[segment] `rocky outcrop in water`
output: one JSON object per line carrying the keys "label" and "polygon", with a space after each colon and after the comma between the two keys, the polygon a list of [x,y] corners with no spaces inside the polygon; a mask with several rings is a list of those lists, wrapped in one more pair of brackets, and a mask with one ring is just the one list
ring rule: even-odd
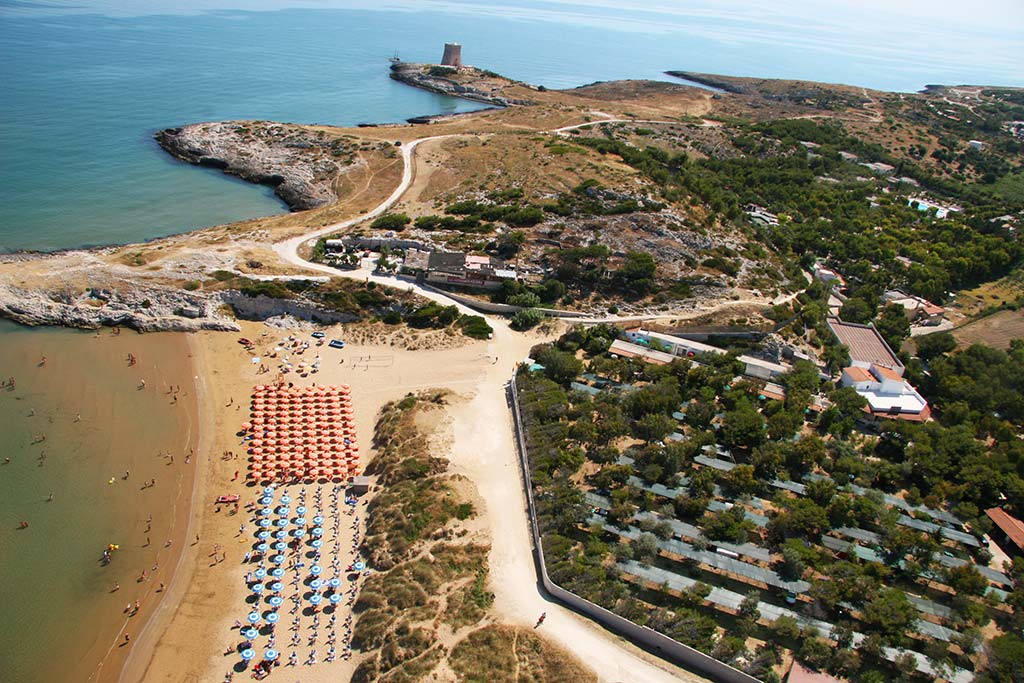
{"label": "rocky outcrop in water", "polygon": [[311,209],[336,201],[335,183],[339,175],[359,163],[354,146],[344,140],[295,125],[256,121],[229,121],[193,124],[159,131],[154,136],[160,146],[175,157],[188,163],[217,168],[248,181],[273,186],[276,194],[294,211]]}

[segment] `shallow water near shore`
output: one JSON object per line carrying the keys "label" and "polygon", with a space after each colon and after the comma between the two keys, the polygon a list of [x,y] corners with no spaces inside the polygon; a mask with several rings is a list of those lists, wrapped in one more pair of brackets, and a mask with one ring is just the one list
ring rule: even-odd
{"label": "shallow water near shore", "polygon": [[[0,431],[3,435],[0,471],[0,598],[5,613],[0,622],[0,680],[22,682],[108,680],[117,675],[128,648],[115,647],[125,632],[136,638],[148,613],[159,599],[159,582],[169,584],[177,550],[185,541],[192,465],[184,462],[196,430],[195,396],[183,334],[92,333],[68,330],[31,330],[0,322],[0,376],[16,380],[15,390],[0,389]],[[101,551],[110,543],[121,545],[108,566],[100,565]],[[130,619],[123,609],[138,599],[143,611]],[[169,384],[182,385],[175,404],[166,392]],[[152,575],[147,582],[135,581],[144,569]],[[127,353],[137,356],[137,365],[128,366]],[[144,482],[156,478],[156,486],[143,488]],[[174,453],[174,464],[159,453]],[[151,513],[153,521],[148,534],[146,519]],[[164,546],[174,536],[178,545]],[[143,378],[147,388],[136,389]],[[18,529],[24,519],[30,527]]]}

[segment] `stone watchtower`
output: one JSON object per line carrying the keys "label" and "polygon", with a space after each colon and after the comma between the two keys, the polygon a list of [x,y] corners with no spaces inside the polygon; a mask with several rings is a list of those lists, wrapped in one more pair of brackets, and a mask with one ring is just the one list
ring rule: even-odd
{"label": "stone watchtower", "polygon": [[447,66],[458,67],[462,67],[461,49],[461,45],[457,43],[445,43],[441,65]]}

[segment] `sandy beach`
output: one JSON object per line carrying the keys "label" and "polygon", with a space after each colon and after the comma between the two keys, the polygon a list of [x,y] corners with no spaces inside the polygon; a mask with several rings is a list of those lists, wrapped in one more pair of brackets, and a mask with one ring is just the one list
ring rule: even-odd
{"label": "sandy beach", "polygon": [[[469,477],[479,489],[482,505],[480,524],[492,534],[491,587],[496,594],[494,619],[531,627],[542,610],[548,613],[546,632],[595,668],[602,680],[667,681],[702,680],[651,657],[536,593],[523,496],[512,445],[511,426],[503,389],[515,366],[541,337],[512,333],[503,328],[488,343],[463,339],[413,342],[426,347],[457,343],[453,348],[405,349],[411,330],[400,346],[391,346],[387,338],[347,344],[345,348],[311,347],[321,358],[320,372],[305,377],[285,376],[298,386],[349,384],[363,461],[372,456],[371,444],[376,415],[383,404],[424,388],[447,388],[460,398],[453,402],[448,422],[452,471]],[[253,385],[272,381],[272,374],[258,374],[251,357],[264,355],[286,334],[310,341],[309,331],[282,331],[257,323],[244,323],[240,335],[203,333],[190,338],[200,389],[202,437],[200,443],[195,503],[182,565],[156,618],[138,640],[120,681],[178,682],[184,680],[222,680],[240,660],[236,649],[241,639],[235,625],[252,609],[243,577],[252,566],[241,563],[253,544],[251,523],[244,509],[236,516],[231,506],[214,506],[215,495],[240,494],[242,504],[257,499],[260,488],[244,485],[245,461],[237,431],[246,418]],[[303,682],[347,680],[360,658],[323,662],[327,647],[319,643],[317,665],[300,667]],[[277,635],[283,661],[291,650],[288,631],[282,628]],[[328,338],[347,339],[344,325],[325,330]],[[252,354],[236,342],[241,335],[258,342]],[[304,643],[298,649],[300,665],[309,649]],[[261,657],[267,641],[263,637],[255,650]],[[348,607],[339,605],[338,620],[346,618]],[[309,619],[304,617],[301,633],[308,633]],[[226,559],[217,563],[215,545]],[[343,522],[343,534],[354,532]],[[325,500],[332,487],[324,485]],[[282,618],[292,619],[282,607]]]}
{"label": "sandy beach", "polygon": [[[218,494],[240,494],[243,503],[256,498],[257,489],[244,483],[246,461],[236,433],[247,417],[249,398],[254,384],[269,382],[271,375],[258,375],[250,354],[236,342],[243,335],[257,342],[260,356],[272,348],[275,342],[288,333],[256,323],[244,323],[240,335],[207,333],[190,337],[200,388],[202,437],[198,451],[198,481],[187,548],[165,604],[137,644],[120,679],[124,681],[179,681],[223,676],[239,658],[224,656],[225,650],[240,640],[232,626],[248,612],[242,559],[253,543],[251,534],[238,535],[239,524],[248,524],[244,514],[233,515],[230,506],[217,507],[211,503]],[[457,348],[411,351],[385,345],[350,344],[341,350],[313,346],[323,359],[320,372],[305,378],[287,375],[298,387],[316,384],[348,384],[352,390],[357,433],[365,458],[369,453],[376,414],[382,405],[409,392],[441,385],[469,393],[492,364],[485,343],[459,339]],[[324,680],[348,674],[359,660],[355,659],[304,669],[303,680],[316,680],[320,669]],[[212,560],[214,543],[228,555],[220,564]],[[343,326],[328,331],[328,337],[346,338]],[[238,459],[221,459],[224,451],[238,453]],[[309,339],[308,333],[295,335]],[[193,544],[197,533],[201,542]]]}

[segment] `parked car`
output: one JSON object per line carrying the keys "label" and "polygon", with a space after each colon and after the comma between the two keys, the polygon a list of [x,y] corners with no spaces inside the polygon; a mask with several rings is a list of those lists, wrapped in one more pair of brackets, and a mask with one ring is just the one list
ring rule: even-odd
{"label": "parked car", "polygon": [[312,333],[311,334],[312,337],[317,339],[321,339],[325,337],[325,333],[324,333],[320,331],[316,331]]}
{"label": "parked car", "polygon": [[337,339],[333,339],[327,344],[333,348],[344,348],[345,342]]}

